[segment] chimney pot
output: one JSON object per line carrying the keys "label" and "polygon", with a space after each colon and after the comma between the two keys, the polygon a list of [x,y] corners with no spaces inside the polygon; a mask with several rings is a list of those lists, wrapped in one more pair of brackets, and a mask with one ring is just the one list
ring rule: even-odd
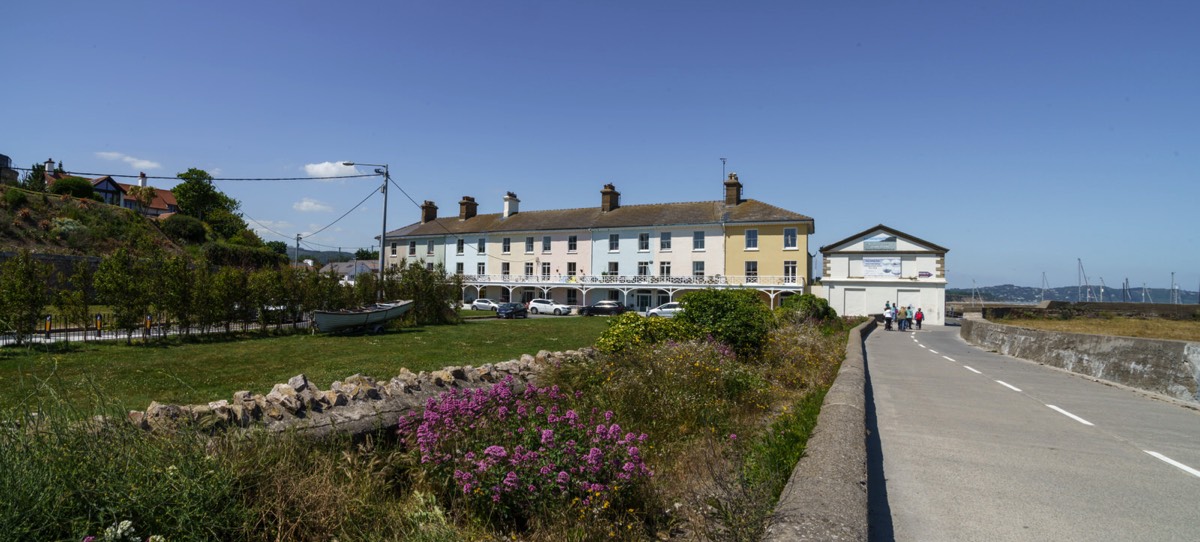
{"label": "chimney pot", "polygon": [[421,218],[421,223],[423,224],[437,219],[437,206],[432,201],[426,200],[421,206],[422,215]]}
{"label": "chimney pot", "polygon": [[601,208],[602,212],[608,212],[619,208],[620,204],[620,194],[612,183],[609,183],[604,185],[603,189],[601,191],[602,199]]}
{"label": "chimney pot", "polygon": [[729,173],[728,178],[724,181],[725,193],[725,198],[724,203],[727,205],[736,205],[742,202],[742,190],[743,186],[740,182],[736,173]]}
{"label": "chimney pot", "polygon": [[459,216],[460,220],[466,220],[475,217],[477,214],[477,209],[478,205],[473,197],[469,196],[464,196],[460,202],[460,212]]}

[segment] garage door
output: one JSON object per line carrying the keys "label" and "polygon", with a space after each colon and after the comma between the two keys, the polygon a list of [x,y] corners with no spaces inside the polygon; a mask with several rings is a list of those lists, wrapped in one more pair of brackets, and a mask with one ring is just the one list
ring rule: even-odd
{"label": "garage door", "polygon": [[859,289],[848,288],[843,289],[844,295],[844,316],[864,316],[868,314],[866,306],[866,289]]}

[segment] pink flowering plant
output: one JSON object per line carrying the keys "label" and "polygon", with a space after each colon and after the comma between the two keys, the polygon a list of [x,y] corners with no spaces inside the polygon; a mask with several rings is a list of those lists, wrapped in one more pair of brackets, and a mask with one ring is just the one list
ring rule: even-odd
{"label": "pink flowering plant", "polygon": [[623,430],[614,420],[613,412],[592,409],[585,416],[579,413],[580,394],[565,393],[557,386],[543,387],[527,386],[523,392],[514,391],[511,377],[490,387],[470,390],[456,389],[429,400],[421,417],[408,415],[400,419],[399,434],[420,455],[420,461],[436,480],[443,480],[460,501],[484,516],[521,523],[550,511],[562,512],[565,505],[596,516],[613,509],[622,509],[634,498],[639,485],[653,475],[642,457],[647,435]]}

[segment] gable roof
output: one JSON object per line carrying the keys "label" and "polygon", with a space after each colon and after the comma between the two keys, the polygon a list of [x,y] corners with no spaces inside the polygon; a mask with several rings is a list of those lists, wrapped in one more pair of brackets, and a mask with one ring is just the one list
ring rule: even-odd
{"label": "gable roof", "polygon": [[426,223],[416,223],[388,232],[387,237],[426,236],[458,234],[620,228],[646,226],[664,226],[701,224],[778,222],[785,223],[808,223],[811,229],[813,218],[755,200],[749,199],[735,205],[727,205],[720,201],[626,205],[605,213],[600,207],[535,211],[522,211],[503,219],[502,213],[483,214],[461,221],[457,215],[436,219]]}
{"label": "gable roof", "polygon": [[902,237],[910,241],[927,246],[933,252],[947,253],[949,249],[940,246],[884,225],[879,224],[872,227],[830,244],[820,247],[819,251],[823,254],[834,251],[838,247],[850,243],[875,232],[884,232],[898,237]]}
{"label": "gable roof", "polygon": [[[171,206],[178,207],[175,197],[171,191],[166,189],[155,188],[156,193],[149,207],[153,209],[168,210]],[[128,194],[129,189],[135,185],[116,182],[115,184],[121,189],[123,193]]]}

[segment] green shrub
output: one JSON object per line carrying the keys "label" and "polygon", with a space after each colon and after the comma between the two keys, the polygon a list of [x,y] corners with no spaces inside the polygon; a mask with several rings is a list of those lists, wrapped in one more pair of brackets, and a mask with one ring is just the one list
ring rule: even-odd
{"label": "green shrub", "polygon": [[80,177],[69,176],[55,182],[49,191],[54,194],[69,195],[78,198],[89,198],[93,197],[95,193],[94,188],[90,181]]}
{"label": "green shrub", "polygon": [[671,318],[651,318],[643,317],[633,312],[627,312],[610,320],[608,328],[598,338],[595,345],[599,351],[611,354],[618,353],[655,344],[666,340],[681,341],[702,337],[698,329],[679,319]]}
{"label": "green shrub", "polygon": [[196,218],[186,215],[176,213],[165,219],[162,223],[162,231],[174,240],[189,244],[199,244],[205,242],[207,235],[207,230],[203,222]]}
{"label": "green shrub", "polygon": [[25,192],[22,190],[12,188],[8,188],[5,192],[5,200],[6,206],[10,209],[16,209],[26,204],[27,202],[27,198]]}
{"label": "green shrub", "polygon": [[785,299],[782,304],[782,308],[796,312],[796,317],[802,320],[816,320],[821,321],[836,318],[837,314],[835,310],[830,307],[827,300],[812,294],[804,294],[797,296],[791,296]]}
{"label": "green shrub", "polygon": [[674,318],[698,329],[700,333],[710,335],[720,342],[730,345],[739,356],[749,359],[761,352],[773,323],[773,314],[755,291],[739,289],[705,289],[684,294],[681,299],[684,309]]}

